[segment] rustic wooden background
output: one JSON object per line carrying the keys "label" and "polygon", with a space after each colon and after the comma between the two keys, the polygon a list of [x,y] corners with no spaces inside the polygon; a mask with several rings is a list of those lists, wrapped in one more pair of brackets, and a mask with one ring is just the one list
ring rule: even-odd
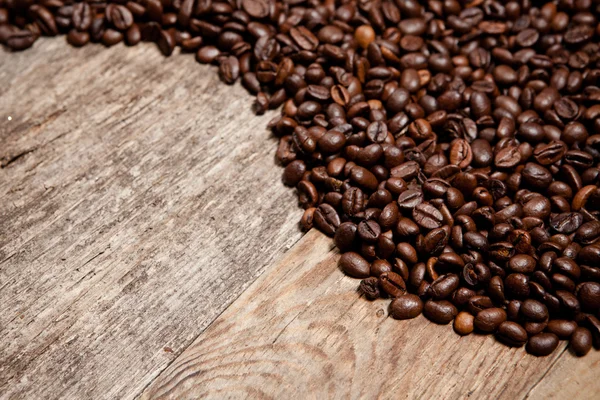
{"label": "rustic wooden background", "polygon": [[0,52],[0,386],[0,398],[130,399],[135,398],[396,398],[591,399],[600,397],[600,353],[595,351],[580,360],[563,345],[547,359],[528,356],[523,349],[508,349],[486,336],[458,337],[449,326],[437,326],[421,318],[402,323],[387,318],[387,301],[367,302],[356,294],[357,281],[343,276],[336,265],[338,255],[327,237],[312,231],[303,237],[295,224],[301,215],[293,191],[283,186],[274,159],[276,143],[265,128],[274,112],[258,118],[251,113],[252,98],[238,85],[229,88],[218,81],[214,67],[197,65],[191,55],[177,55],[165,60],[153,45],[71,48],[61,39],[38,40],[33,49],[20,53]]}

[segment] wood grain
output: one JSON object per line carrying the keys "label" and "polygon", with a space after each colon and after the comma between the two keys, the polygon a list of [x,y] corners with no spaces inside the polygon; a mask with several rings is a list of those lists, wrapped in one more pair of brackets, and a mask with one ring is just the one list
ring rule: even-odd
{"label": "wood grain", "polygon": [[[524,349],[509,349],[488,336],[460,337],[452,332],[451,326],[438,326],[427,321],[424,317],[402,322],[387,318],[387,300],[368,302],[356,294],[357,281],[344,276],[337,266],[338,253],[332,248],[330,239],[312,230],[278,263],[267,271],[237,300],[172,364],[151,385],[142,395],[142,399],[223,398],[384,398],[437,399],[480,398],[498,399],[545,398],[560,386],[560,398],[593,399],[600,393],[600,383],[593,376],[600,359],[600,352],[593,352],[583,359],[577,359],[568,352],[563,344],[548,358],[536,358],[525,353]],[[580,371],[587,371],[583,376],[575,377]]]}
{"label": "wood grain", "polygon": [[301,215],[293,191],[280,184],[281,169],[274,164],[275,142],[265,127],[272,114],[256,118],[251,111],[252,98],[239,86],[227,87],[219,82],[214,67],[199,66],[192,55],[176,55],[166,60],[153,45],[71,48],[60,38],[37,41],[32,50],[0,56],[0,295],[0,398],[134,398],[234,300],[268,265],[301,237],[296,224]]}

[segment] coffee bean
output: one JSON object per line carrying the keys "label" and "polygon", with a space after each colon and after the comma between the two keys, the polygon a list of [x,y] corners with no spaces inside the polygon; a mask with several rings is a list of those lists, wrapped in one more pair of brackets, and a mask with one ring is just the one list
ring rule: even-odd
{"label": "coffee bean", "polygon": [[122,5],[109,4],[106,8],[106,13],[105,11],[107,21],[113,25],[117,29],[122,31],[128,29],[132,25],[134,21],[134,17],[129,9]]}
{"label": "coffee bean", "polygon": [[536,260],[532,257],[526,254],[518,254],[509,259],[508,268],[513,272],[525,274],[529,274],[533,272],[536,267]]}
{"label": "coffee bean", "polygon": [[259,19],[267,17],[269,14],[269,2],[262,0],[242,0],[242,7],[251,17]]}
{"label": "coffee bean", "polygon": [[379,225],[376,221],[372,220],[362,221],[358,224],[358,237],[363,241],[371,243],[376,242],[379,237],[381,233],[381,229]]}
{"label": "coffee bean", "polygon": [[550,220],[550,225],[556,232],[568,234],[575,232],[579,228],[583,222],[583,216],[579,213],[562,213],[557,215]]}
{"label": "coffee bean", "polygon": [[369,277],[361,281],[359,288],[360,292],[364,294],[366,298],[370,300],[374,300],[380,297],[379,282],[378,278],[373,277]]}
{"label": "coffee bean", "polygon": [[458,313],[458,311],[453,304],[446,300],[436,301],[432,300],[429,300],[424,304],[423,311],[424,316],[433,322],[439,324],[447,324],[451,322]]}
{"label": "coffee bean", "polygon": [[530,299],[526,299],[522,304],[520,308],[521,315],[528,320],[535,322],[542,322],[548,318],[548,310],[544,304],[536,300]]}
{"label": "coffee bean", "polygon": [[[399,207],[404,210],[410,210],[415,208],[415,207],[423,202],[423,192],[416,190],[407,190],[400,194],[397,201]],[[441,212],[439,215],[441,221]]]}
{"label": "coffee bean", "polygon": [[493,332],[497,330],[501,324],[507,320],[507,314],[503,309],[499,308],[487,308],[478,312],[475,317],[474,322],[474,326],[479,330],[483,332]]}
{"label": "coffee bean", "polygon": [[[441,227],[443,221],[443,217],[439,210],[434,207],[434,206],[427,202],[421,202],[423,203],[416,204],[413,209],[412,214],[414,221],[419,225],[427,229],[433,229]],[[407,199],[409,195],[405,195],[403,200],[403,204],[400,204],[400,207],[405,208],[407,203],[406,199]]]}
{"label": "coffee bean", "polygon": [[557,347],[559,343],[558,337],[551,333],[539,333],[529,339],[526,348],[529,353],[538,356],[546,356],[552,353]]}
{"label": "coffee bean", "polygon": [[459,277],[455,274],[449,274],[445,275],[442,275],[432,282],[430,287],[428,293],[434,300],[441,300],[449,297],[458,287],[460,283]]}
{"label": "coffee bean", "polygon": [[474,328],[474,317],[469,313],[465,311],[460,311],[454,320],[453,327],[455,332],[462,336],[468,335],[473,332]]}
{"label": "coffee bean", "polygon": [[557,319],[555,320],[551,320],[549,321],[546,329],[551,333],[555,334],[558,338],[564,340],[570,337],[577,327],[577,323],[574,321]]}
{"label": "coffee bean", "polygon": [[528,337],[526,330],[522,326],[515,322],[511,321],[505,321],[500,324],[496,333],[496,338],[500,341],[510,346],[515,347],[520,347],[524,345],[527,341]]}
{"label": "coffee bean", "polygon": [[378,184],[377,178],[368,170],[364,168],[359,166],[355,166],[350,172],[350,179],[357,184],[368,190],[372,191],[376,189]]}
{"label": "coffee bean", "polygon": [[399,297],[393,299],[389,306],[389,314],[392,318],[401,320],[414,318],[421,314],[423,310],[423,304],[420,298],[413,294],[406,294]]}
{"label": "coffee bean", "polygon": [[334,242],[338,249],[343,252],[350,251],[353,247],[356,236],[357,228],[356,224],[349,222],[342,222],[336,230],[334,237]]}
{"label": "coffee bean", "polygon": [[577,327],[574,331],[570,339],[570,344],[571,348],[576,355],[581,357],[587,354],[590,350],[592,346],[592,337],[591,333],[587,328],[583,327]]}
{"label": "coffee bean", "polygon": [[379,277],[379,282],[380,286],[384,291],[387,294],[391,297],[395,298],[400,297],[406,294],[406,284],[401,276],[393,272],[383,272]]}
{"label": "coffee bean", "polygon": [[338,264],[344,273],[352,277],[360,279],[368,278],[370,274],[370,266],[368,262],[360,255],[354,252],[345,252],[340,258]]}
{"label": "coffee bean", "polygon": [[329,204],[323,203],[317,207],[317,209],[314,214],[314,225],[320,230],[324,233],[330,236],[333,236],[340,224],[340,220],[339,216],[333,207]]}
{"label": "coffee bean", "polygon": [[456,139],[451,143],[450,150],[450,162],[455,165],[457,165],[462,169],[468,167],[471,163],[473,159],[473,155],[471,147],[468,142],[464,139]]}
{"label": "coffee bean", "polygon": [[316,49],[319,43],[318,38],[309,30],[305,27],[301,26],[297,28],[292,28],[290,31],[290,35],[296,44],[302,49],[311,51]]}

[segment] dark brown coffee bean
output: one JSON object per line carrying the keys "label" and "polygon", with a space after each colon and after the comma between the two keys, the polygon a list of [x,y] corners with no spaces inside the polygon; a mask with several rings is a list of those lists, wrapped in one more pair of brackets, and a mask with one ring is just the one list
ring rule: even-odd
{"label": "dark brown coffee bean", "polygon": [[350,178],[352,181],[368,190],[372,191],[376,189],[378,184],[377,178],[368,170],[364,168],[359,166],[354,166],[350,172]]}
{"label": "dark brown coffee bean", "polygon": [[340,220],[339,216],[335,210],[331,205],[325,203],[318,206],[314,214],[314,225],[320,230],[324,233],[330,236],[333,236],[340,224]]}
{"label": "dark brown coffee bean", "polygon": [[526,299],[522,304],[520,309],[521,315],[525,318],[530,321],[537,322],[541,322],[547,319],[549,314],[546,306],[542,303],[536,300],[530,299]]}
{"label": "dark brown coffee bean", "polygon": [[468,167],[471,163],[473,159],[473,155],[471,147],[468,142],[464,139],[456,139],[451,143],[450,150],[450,162],[455,165],[457,165],[462,169]]}
{"label": "dark brown coffee bean", "polygon": [[499,151],[496,155],[494,159],[494,164],[499,168],[512,168],[521,162],[521,155],[516,146],[510,146],[512,147],[507,147]]}
{"label": "dark brown coffee bean", "polygon": [[576,355],[581,357],[587,354],[591,350],[592,344],[592,337],[591,333],[587,328],[583,327],[577,327],[574,331],[570,339],[570,344],[571,348]]}
{"label": "dark brown coffee bean", "polygon": [[354,252],[345,252],[340,258],[338,264],[344,273],[352,277],[360,279],[368,278],[370,274],[370,266],[368,262],[360,255]]}
{"label": "dark brown coffee bean", "polygon": [[515,322],[511,321],[503,321],[499,326],[496,334],[496,338],[500,341],[510,346],[516,347],[520,347],[524,345],[527,341],[528,337],[526,330],[522,326]]}
{"label": "dark brown coffee bean", "polygon": [[526,348],[529,353],[538,356],[546,356],[552,353],[557,347],[559,343],[558,337],[551,333],[539,333],[529,339]]}
{"label": "dark brown coffee bean", "polygon": [[101,38],[102,42],[105,46],[111,46],[115,45],[123,40],[123,34],[120,32],[116,30],[112,29],[107,29],[103,32],[102,39]]}
{"label": "dark brown coffee bean", "polygon": [[[422,227],[429,229],[433,229],[441,227],[443,222],[443,217],[439,210],[429,203],[427,202],[423,202],[414,206],[412,213],[413,218],[416,223]],[[403,207],[402,205],[399,206]]]}
{"label": "dark brown coffee bean", "polygon": [[129,9],[122,5],[114,4],[109,4],[106,8],[106,17],[107,21],[113,25],[117,29],[121,31],[128,29],[132,25],[134,21],[133,15]]}
{"label": "dark brown coffee bean", "polygon": [[290,31],[290,35],[296,44],[302,49],[311,51],[315,50],[319,43],[318,39],[311,31],[301,25],[300,27],[296,28],[292,28]]}
{"label": "dark brown coffee bean", "polygon": [[306,208],[313,207],[317,204],[319,195],[317,189],[312,183],[305,180],[301,180],[297,186],[299,198],[299,202],[302,207]]}
{"label": "dark brown coffee bean", "polygon": [[368,300],[374,300],[380,297],[379,280],[374,277],[370,277],[361,281],[359,288],[359,291],[365,295]]}
{"label": "dark brown coffee bean", "polygon": [[440,277],[433,281],[429,289],[428,294],[435,300],[440,300],[448,298],[458,287],[460,283],[459,277],[455,274],[448,274],[446,275],[441,275]]}
{"label": "dark brown coffee bean", "polygon": [[536,266],[536,260],[532,257],[526,254],[517,254],[510,259],[508,263],[508,268],[513,272],[525,274],[530,274],[535,270]]}
{"label": "dark brown coffee bean", "polygon": [[579,213],[562,213],[557,215],[550,220],[550,225],[556,232],[568,234],[575,232],[579,228],[583,222],[583,216]]}
{"label": "dark brown coffee bean", "polygon": [[[400,194],[397,201],[399,208],[405,210],[411,210],[415,208],[415,207],[423,202],[423,192],[416,190],[407,190]],[[441,221],[441,212],[439,215]]]}
{"label": "dark brown coffee bean", "polygon": [[379,277],[379,282],[380,286],[384,291],[388,295],[393,298],[404,296],[406,293],[406,284],[401,276],[393,272],[383,272]]}
{"label": "dark brown coffee bean", "polygon": [[406,294],[396,298],[390,303],[389,308],[389,314],[392,318],[401,320],[414,318],[421,314],[423,310],[423,304],[420,298],[413,294]]}
{"label": "dark brown coffee bean", "polygon": [[269,14],[269,2],[262,0],[243,0],[242,5],[243,9],[253,18],[261,19],[267,17]]}
{"label": "dark brown coffee bean", "polygon": [[205,46],[198,50],[197,54],[196,55],[196,60],[201,63],[211,63],[217,59],[217,58],[220,54],[220,52],[216,47],[212,46]]}
{"label": "dark brown coffee bean", "polygon": [[435,323],[440,324],[447,324],[451,322],[458,313],[458,311],[453,304],[446,300],[436,301],[432,300],[428,300],[424,305],[423,310],[423,314],[430,320]]}
{"label": "dark brown coffee bean", "polygon": [[337,247],[342,252],[350,251],[352,248],[355,242],[357,227],[353,222],[342,222],[339,226],[336,231],[334,237],[334,242]]}
{"label": "dark brown coffee bean", "polygon": [[361,221],[358,225],[358,229],[357,233],[359,238],[364,241],[370,243],[376,242],[379,237],[381,233],[381,229],[378,223],[372,219],[368,221]]}
{"label": "dark brown coffee bean", "polygon": [[87,31],[91,26],[93,18],[92,9],[89,4],[85,2],[73,4],[71,20],[73,28],[81,32]]}
{"label": "dark brown coffee bean", "polygon": [[502,323],[506,321],[507,317],[506,313],[503,309],[499,308],[487,308],[478,312],[474,320],[474,326],[479,330],[487,333],[496,331]]}
{"label": "dark brown coffee bean", "polygon": [[551,333],[555,334],[558,338],[564,340],[570,337],[577,327],[577,323],[575,321],[565,320],[555,319],[557,320],[551,320],[549,321],[546,329]]}
{"label": "dark brown coffee bean", "polygon": [[77,47],[81,47],[85,45],[90,42],[90,37],[88,33],[86,32],[81,32],[74,29],[73,29],[68,33],[67,38],[67,42],[73,46]]}

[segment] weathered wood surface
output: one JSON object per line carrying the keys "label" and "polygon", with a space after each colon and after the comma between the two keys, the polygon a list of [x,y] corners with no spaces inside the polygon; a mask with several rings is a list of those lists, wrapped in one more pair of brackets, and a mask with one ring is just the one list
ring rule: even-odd
{"label": "weathered wood surface", "polygon": [[214,69],[197,65],[189,55],[164,59],[153,46],[71,49],[60,39],[38,41],[32,51],[0,56],[0,267],[0,397],[5,398],[185,398],[209,397],[320,398],[541,398],[574,399],[598,398],[600,354],[595,352],[579,360],[563,347],[542,360],[528,355],[521,349],[509,349],[484,336],[457,337],[448,326],[436,326],[423,318],[402,322],[387,319],[387,301],[367,302],[356,294],[357,281],[343,276],[336,266],[337,254],[327,237],[312,231],[284,254],[301,237],[295,225],[300,214],[292,191],[282,186],[273,159],[275,143],[264,128],[269,117],[256,118],[250,111],[251,99],[240,86],[226,87],[217,81]]}
{"label": "weathered wood surface", "polygon": [[427,321],[424,317],[402,322],[387,318],[387,300],[368,302],[356,295],[357,281],[344,276],[337,266],[338,255],[327,238],[312,230],[278,263],[266,272],[237,300],[166,370],[151,384],[142,397],[146,399],[219,398],[380,398],[439,399],[471,398],[508,399],[534,398],[593,399],[600,395],[600,383],[597,377],[600,353],[594,351],[583,359],[576,359],[563,345],[547,358],[536,358],[525,353],[524,349],[510,349],[496,342],[492,337],[472,335],[462,338],[452,332],[451,326],[438,326]]}
{"label": "weathered wood surface", "polygon": [[276,142],[265,128],[270,116],[256,118],[251,111],[252,98],[240,86],[228,87],[219,82],[214,67],[197,65],[192,55],[164,58],[153,45],[141,45],[134,48],[91,46],[77,50],[66,45],[63,38],[39,40],[31,51],[9,54],[0,49],[0,183],[0,398],[133,398],[206,328],[268,265],[301,237],[296,224],[301,215],[293,191],[280,184],[281,169],[274,164]]}

